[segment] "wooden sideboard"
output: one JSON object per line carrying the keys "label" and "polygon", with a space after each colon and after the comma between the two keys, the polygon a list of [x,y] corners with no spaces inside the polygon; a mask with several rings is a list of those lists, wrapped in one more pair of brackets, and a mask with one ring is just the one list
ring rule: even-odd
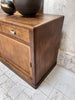
{"label": "wooden sideboard", "polygon": [[62,28],[64,17],[64,16],[57,15],[41,14],[38,13],[35,17],[27,18],[26,18],[22,16],[18,13],[17,13],[14,15],[9,16],[4,13],[0,10],[0,61],[1,61],[5,64],[16,73],[26,81],[32,86],[35,88],[37,88],[42,81],[48,74],[54,66],[56,64],[58,51],[60,43],[62,32]]}

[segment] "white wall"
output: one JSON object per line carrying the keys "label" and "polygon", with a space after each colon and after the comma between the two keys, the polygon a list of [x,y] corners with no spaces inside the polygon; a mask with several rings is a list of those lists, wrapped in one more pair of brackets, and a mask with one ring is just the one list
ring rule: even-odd
{"label": "white wall", "polygon": [[60,50],[58,58],[58,63],[75,72],[75,0],[44,0],[44,13],[54,14],[58,14],[66,16],[65,17],[63,29],[63,35],[60,47]]}

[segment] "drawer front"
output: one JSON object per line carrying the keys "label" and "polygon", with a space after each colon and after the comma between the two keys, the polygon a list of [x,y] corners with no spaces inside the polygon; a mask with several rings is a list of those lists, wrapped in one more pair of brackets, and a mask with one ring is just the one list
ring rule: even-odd
{"label": "drawer front", "polygon": [[22,27],[20,27],[18,26],[5,23],[1,23],[1,30],[2,32],[13,36],[25,41],[28,43],[30,43],[29,32],[29,30]]}
{"label": "drawer front", "polygon": [[30,48],[29,46],[19,42],[4,35],[0,34],[0,52],[1,56],[2,56],[10,62],[8,63],[14,64],[16,68],[17,68],[22,72],[31,77],[32,77],[32,73],[31,75],[32,71],[32,70],[30,66],[31,61]]}

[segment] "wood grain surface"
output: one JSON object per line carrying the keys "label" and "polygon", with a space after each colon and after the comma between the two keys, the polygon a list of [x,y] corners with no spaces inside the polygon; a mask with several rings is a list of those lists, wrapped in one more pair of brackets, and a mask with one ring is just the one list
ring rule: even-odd
{"label": "wood grain surface", "polygon": [[8,37],[1,34],[0,35],[0,52],[3,57],[5,57],[6,60],[7,58],[10,63],[14,63],[17,67],[19,69],[23,71],[26,71],[24,72],[30,75],[30,64],[31,60],[30,51],[30,47],[26,45],[12,39]]}
{"label": "wood grain surface", "polygon": [[[17,12],[14,15],[10,16],[6,15],[3,11],[0,10],[0,60],[16,73],[25,80],[32,86],[35,88],[37,88],[44,79],[52,69],[53,68],[57,61],[57,57],[58,51],[60,44],[60,42],[62,34],[62,28],[63,24],[64,16],[58,15],[40,14],[42,13],[35,14],[37,15],[34,17],[27,17],[29,18],[24,17]],[[16,34],[12,35],[10,31],[12,30],[16,32]]]}
{"label": "wood grain surface", "polygon": [[[1,25],[1,32],[11,35],[14,37],[16,37],[29,43],[30,43],[29,30],[18,26],[13,25],[6,23],[0,23]],[[15,33],[16,34],[12,34],[11,31],[14,31]]]}

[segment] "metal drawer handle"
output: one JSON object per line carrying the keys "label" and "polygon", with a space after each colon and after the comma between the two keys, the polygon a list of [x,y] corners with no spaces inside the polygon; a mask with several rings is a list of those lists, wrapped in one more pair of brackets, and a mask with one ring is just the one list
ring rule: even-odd
{"label": "metal drawer handle", "polygon": [[14,35],[16,35],[16,32],[13,30],[11,30],[10,33]]}

